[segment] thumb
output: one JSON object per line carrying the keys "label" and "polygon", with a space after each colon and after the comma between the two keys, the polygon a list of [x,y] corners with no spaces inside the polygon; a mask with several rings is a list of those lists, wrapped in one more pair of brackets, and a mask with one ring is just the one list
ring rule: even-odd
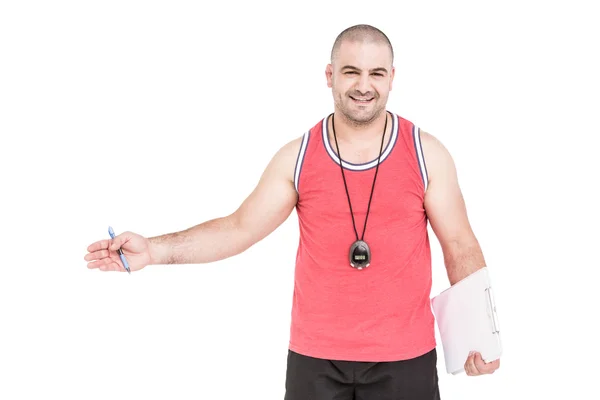
{"label": "thumb", "polygon": [[109,247],[110,250],[116,251],[123,246],[123,245],[127,240],[127,239],[124,234],[120,234],[122,235],[115,236],[115,238],[111,240],[111,243]]}

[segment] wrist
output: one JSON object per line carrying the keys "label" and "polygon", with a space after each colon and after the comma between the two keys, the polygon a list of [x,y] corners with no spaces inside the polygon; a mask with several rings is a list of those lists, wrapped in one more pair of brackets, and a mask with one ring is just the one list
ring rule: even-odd
{"label": "wrist", "polygon": [[167,254],[165,254],[165,248],[164,244],[159,241],[158,237],[152,237],[148,238],[148,242],[149,256],[150,257],[149,264],[151,265],[166,264]]}

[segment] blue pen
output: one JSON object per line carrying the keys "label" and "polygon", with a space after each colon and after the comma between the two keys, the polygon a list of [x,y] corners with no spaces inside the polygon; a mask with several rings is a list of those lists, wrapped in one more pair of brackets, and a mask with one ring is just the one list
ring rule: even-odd
{"label": "blue pen", "polygon": [[[119,248],[117,251],[124,266],[128,273],[130,274],[130,269],[128,265],[127,261],[121,249]],[[108,231],[111,238],[113,239],[115,238],[115,234],[111,226],[110,225]]]}

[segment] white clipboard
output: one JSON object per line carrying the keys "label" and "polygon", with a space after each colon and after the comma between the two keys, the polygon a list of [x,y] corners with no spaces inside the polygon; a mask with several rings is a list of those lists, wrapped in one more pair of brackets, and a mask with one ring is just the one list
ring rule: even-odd
{"label": "white clipboard", "polygon": [[486,363],[499,359],[502,353],[502,347],[495,301],[490,282],[488,267],[483,267],[432,298],[431,303],[441,338],[447,373],[455,375],[464,371],[464,365],[470,351],[478,351]]}

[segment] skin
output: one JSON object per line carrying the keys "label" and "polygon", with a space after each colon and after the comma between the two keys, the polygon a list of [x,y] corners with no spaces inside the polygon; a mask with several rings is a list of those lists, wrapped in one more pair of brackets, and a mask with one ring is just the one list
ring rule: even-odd
{"label": "skin", "polygon": [[[385,46],[376,42],[367,42],[345,41],[340,46],[331,63],[327,65],[325,73],[328,87],[331,88],[334,102],[335,130],[341,153],[346,161],[357,163],[367,162],[377,158],[381,143],[381,133],[387,117],[385,112],[388,98],[392,87],[395,70],[392,64],[391,55]],[[332,147],[336,149],[330,121],[328,130]],[[384,147],[390,139],[391,125],[388,123]],[[371,101],[356,101],[367,99]]]}
{"label": "skin", "polygon": [[[88,262],[88,268],[104,271],[125,271],[116,250],[120,247],[128,259],[131,271],[138,271],[148,265],[165,264],[200,264],[218,261],[241,253],[267,236],[286,220],[293,210],[297,201],[293,173],[302,138],[297,137],[280,148],[269,162],[255,188],[236,210],[229,215],[207,221],[182,231],[148,238],[132,232],[124,232],[113,239],[101,240],[89,245],[84,259]],[[365,40],[361,41],[344,41],[325,71],[327,86],[331,88],[334,102],[335,129],[340,151],[348,162],[361,163],[377,158],[381,143],[381,133],[387,117],[385,110],[395,73],[389,48],[382,42]],[[486,265],[482,251],[470,225],[463,197],[458,182],[454,161],[445,146],[431,134],[421,131],[422,146],[429,178],[424,205],[431,227],[440,243],[449,280],[452,285]],[[465,372],[470,376],[494,373],[499,367],[499,359],[486,364],[479,353],[471,353],[465,363]],[[391,127],[388,122],[387,140]],[[329,137],[334,149],[333,137]]]}

